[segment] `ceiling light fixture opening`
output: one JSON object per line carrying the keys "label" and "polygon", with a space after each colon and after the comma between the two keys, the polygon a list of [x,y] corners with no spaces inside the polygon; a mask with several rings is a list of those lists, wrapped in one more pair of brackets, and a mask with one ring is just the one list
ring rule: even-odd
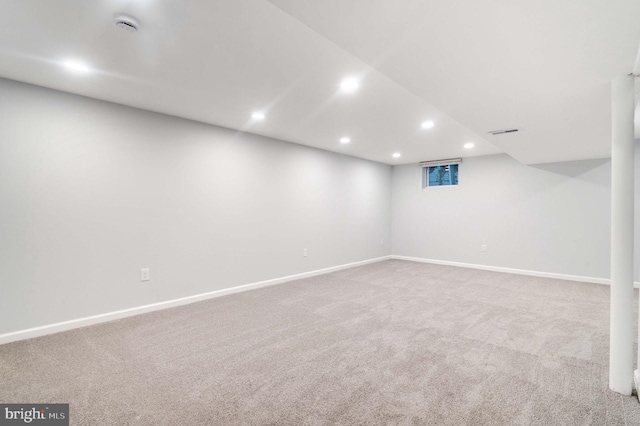
{"label": "ceiling light fixture opening", "polygon": [[400,158],[401,156],[401,154],[399,153],[393,153],[392,156],[394,158]]}
{"label": "ceiling light fixture opening", "polygon": [[341,139],[340,137],[340,142],[344,144],[346,144],[350,142],[351,141],[349,137],[342,137]]}
{"label": "ceiling light fixture opening", "polygon": [[359,87],[359,83],[357,79],[353,78],[348,78],[344,80],[343,80],[340,87],[343,92],[348,93],[352,93],[356,91]]}
{"label": "ceiling light fixture opening", "polygon": [[470,142],[465,144],[464,143],[464,148],[466,149],[470,149],[474,147],[475,145],[476,144]]}
{"label": "ceiling light fixture opening", "polygon": [[265,115],[264,114],[259,112],[256,112],[251,115],[252,119],[260,121],[265,119]]}
{"label": "ceiling light fixture opening", "polygon": [[83,63],[82,62],[74,61],[66,61],[64,64],[65,67],[70,70],[79,73],[88,73],[89,71],[89,67]]}
{"label": "ceiling light fixture opening", "polygon": [[434,127],[435,125],[436,124],[432,121],[428,120],[427,121],[423,121],[421,124],[421,127],[424,129],[429,129]]}

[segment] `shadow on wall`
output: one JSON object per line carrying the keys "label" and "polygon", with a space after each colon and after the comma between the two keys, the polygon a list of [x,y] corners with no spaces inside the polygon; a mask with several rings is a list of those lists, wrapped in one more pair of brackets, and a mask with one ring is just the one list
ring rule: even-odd
{"label": "shadow on wall", "polygon": [[610,179],[604,181],[601,176],[588,173],[590,172],[604,166],[605,167],[611,167],[611,158],[600,158],[602,159],[592,160],[568,161],[558,163],[538,164],[532,164],[531,167],[571,178],[574,178],[600,185],[608,186],[612,185]]}
{"label": "shadow on wall", "polygon": [[610,163],[609,157],[604,159],[586,160],[551,163],[530,165],[532,167],[558,174],[569,177],[578,177],[605,164]]}

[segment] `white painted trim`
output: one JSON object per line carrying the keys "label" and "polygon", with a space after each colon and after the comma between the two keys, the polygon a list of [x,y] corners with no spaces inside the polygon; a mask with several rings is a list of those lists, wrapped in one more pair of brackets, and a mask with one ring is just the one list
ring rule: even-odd
{"label": "white painted trim", "polygon": [[640,387],[640,372],[639,370],[635,370],[634,373],[634,382],[636,391],[636,395],[639,400],[640,400],[640,391],[639,393]]}
{"label": "white painted trim", "polygon": [[[404,260],[425,263],[444,265],[484,270],[507,273],[530,276],[565,280],[583,282],[607,285],[610,285],[610,279],[570,275],[555,273],[526,270],[494,266],[483,265],[441,260],[421,258],[405,256],[391,255],[391,259]],[[640,282],[634,282],[634,288],[640,288]]]}
{"label": "white painted trim", "polygon": [[114,320],[183,305],[236,293],[310,277],[390,259],[391,255],[365,260],[298,274],[238,286],[161,302],[96,315],[37,327],[21,330],[0,335],[0,345],[16,341],[47,335]]}

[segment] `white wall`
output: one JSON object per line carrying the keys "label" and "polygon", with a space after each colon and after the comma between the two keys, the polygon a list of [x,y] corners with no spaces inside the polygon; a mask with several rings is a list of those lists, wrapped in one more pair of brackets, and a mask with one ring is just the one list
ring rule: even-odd
{"label": "white wall", "polygon": [[[561,274],[608,279],[610,275],[610,160],[581,161],[534,166],[524,166],[504,154],[464,159],[459,172],[459,186],[421,189],[420,168],[416,165],[393,167],[392,175],[392,253],[396,255]],[[640,217],[636,208],[636,231],[640,226]],[[640,192],[639,174],[636,178],[636,195]],[[636,281],[640,263],[636,254]],[[487,252],[481,252],[481,244],[487,244]],[[640,166],[640,157],[637,149],[636,162]],[[640,241],[640,233],[636,232],[636,242]]]}
{"label": "white wall", "polygon": [[[380,240],[390,241],[390,166],[248,134],[239,134],[230,130],[0,79],[0,334],[8,332],[98,314],[383,256],[390,254],[390,244],[380,245]],[[151,282],[138,282],[142,267],[151,267]],[[301,256],[304,247],[310,251],[307,259]]]}

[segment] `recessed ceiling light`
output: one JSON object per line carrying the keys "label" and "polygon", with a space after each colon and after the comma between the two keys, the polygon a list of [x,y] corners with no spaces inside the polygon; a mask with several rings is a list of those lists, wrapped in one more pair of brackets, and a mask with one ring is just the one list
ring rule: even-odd
{"label": "recessed ceiling light", "polygon": [[349,137],[342,137],[341,139],[340,137],[340,142],[344,144],[349,143],[351,141]]}
{"label": "recessed ceiling light", "polygon": [[255,112],[257,113],[253,113],[251,117],[255,120],[263,120],[265,119],[265,115],[263,113]]}
{"label": "recessed ceiling light", "polygon": [[435,123],[432,121],[428,120],[421,123],[421,127],[424,129],[429,129],[434,127]]}
{"label": "recessed ceiling light", "polygon": [[395,153],[391,155],[395,158],[397,158],[401,157],[401,154],[400,153]]}
{"label": "recessed ceiling light", "polygon": [[474,147],[476,145],[473,143],[467,143],[463,145],[465,149],[470,149]]}
{"label": "recessed ceiling light", "polygon": [[89,70],[88,66],[80,62],[74,61],[68,61],[64,63],[64,65],[67,69],[80,73],[87,73]]}
{"label": "recessed ceiling light", "polygon": [[340,87],[342,91],[347,93],[351,93],[357,90],[359,86],[359,83],[357,79],[353,78],[348,78],[344,80],[343,80]]}

